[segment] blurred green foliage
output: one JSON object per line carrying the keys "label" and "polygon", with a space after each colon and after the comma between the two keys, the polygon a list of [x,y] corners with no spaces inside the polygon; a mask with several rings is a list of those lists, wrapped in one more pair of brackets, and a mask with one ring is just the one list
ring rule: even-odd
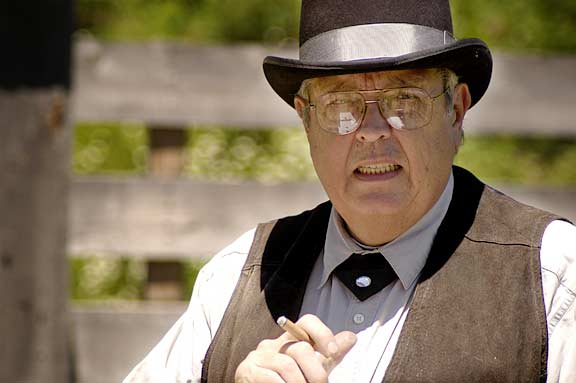
{"label": "blurred green foliage", "polygon": [[146,167],[148,144],[147,130],[141,125],[137,125],[110,123],[78,123],[75,129],[72,162],[73,172],[77,174],[95,174],[99,173],[118,174],[134,174],[143,173]]}
{"label": "blurred green foliage", "polygon": [[[185,176],[217,181],[240,180],[255,180],[265,182],[278,182],[317,179],[309,157],[306,137],[303,130],[295,128],[251,130],[246,129],[203,126],[187,129],[188,141],[186,152]],[[492,135],[488,136],[467,136],[456,159],[456,163],[469,169],[488,182],[501,183],[565,185],[576,185],[576,141],[572,138],[537,136]],[[110,123],[106,124],[79,124],[75,130],[73,157],[73,171],[77,174],[144,174],[146,167],[147,136],[145,127]]]}
{"label": "blurred green foliage", "polygon": [[491,46],[514,51],[561,52],[572,53],[576,52],[576,0],[509,0],[505,1],[495,0],[451,0],[455,33],[459,38],[466,37],[481,37]]}
{"label": "blurred green foliage", "polygon": [[528,137],[508,135],[495,135],[489,136],[466,137],[464,145],[462,146],[456,159],[456,163],[472,171],[479,177],[488,182],[503,184],[532,185],[576,185],[576,142],[575,138],[559,137],[532,136]]}
{"label": "blurred green foliage", "polygon": [[[119,40],[167,39],[201,42],[222,42],[255,41],[285,44],[295,42],[298,37],[298,31],[300,0],[97,0],[77,0],[77,29],[85,30],[101,38]],[[490,46],[507,50],[576,53],[576,0],[452,0],[455,35],[459,37],[478,37],[484,39]]]}
{"label": "blurred green foliage", "polygon": [[[109,257],[94,255],[85,255],[81,257],[75,256],[69,259],[69,298],[75,300],[138,300],[143,299],[146,280],[146,265],[143,260],[129,257]],[[190,297],[197,275],[205,262],[198,260],[183,262],[184,296]]]}
{"label": "blurred green foliage", "polygon": [[298,32],[299,0],[244,0],[240,1],[228,0],[77,0],[77,28],[89,31],[98,37],[119,40],[170,39],[209,42],[262,41],[271,42],[292,41]]}
{"label": "blurred green foliage", "polygon": [[221,181],[228,180],[255,180],[263,182],[275,182],[305,180],[315,179],[315,174],[309,157],[306,137],[302,130],[294,129],[245,130],[233,128],[204,127],[190,130],[185,174],[198,178]]}
{"label": "blurred green foliage", "polygon": [[70,282],[69,285],[69,297],[72,299],[80,299],[84,300],[95,299],[114,299],[133,300],[140,299],[143,295],[143,289],[145,278],[145,265],[137,260],[128,258],[111,258],[95,256],[87,256],[80,258],[70,258],[69,265]]}
{"label": "blurred green foliage", "polygon": [[184,283],[184,297],[190,297],[199,271],[206,262],[199,260],[195,260],[193,261],[188,261],[183,263],[184,265],[183,275]]}

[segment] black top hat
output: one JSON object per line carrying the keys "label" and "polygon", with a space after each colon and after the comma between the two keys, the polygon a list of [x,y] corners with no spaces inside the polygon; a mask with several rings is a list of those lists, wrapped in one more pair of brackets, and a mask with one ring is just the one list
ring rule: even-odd
{"label": "black top hat", "polygon": [[461,81],[468,84],[471,94],[473,106],[483,96],[489,84],[492,70],[492,59],[488,47],[482,40],[473,38],[456,40],[453,35],[449,0],[303,0],[301,12],[299,60],[270,56],[264,58],[263,67],[266,78],[276,93],[293,107],[293,99],[303,81],[307,78],[376,71],[422,68],[449,68],[457,74]]}

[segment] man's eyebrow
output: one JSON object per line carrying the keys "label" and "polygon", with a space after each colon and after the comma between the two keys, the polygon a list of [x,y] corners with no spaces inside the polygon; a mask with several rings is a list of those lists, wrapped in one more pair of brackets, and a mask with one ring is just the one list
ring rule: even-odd
{"label": "man's eyebrow", "polygon": [[321,93],[333,91],[337,89],[341,89],[343,87],[348,83],[350,82],[345,79],[335,79],[327,84],[320,85],[317,90]]}
{"label": "man's eyebrow", "polygon": [[[403,87],[421,85],[426,82],[429,78],[426,73],[414,72],[410,73],[405,73],[401,74],[387,73],[387,79],[385,88],[395,87],[396,86]],[[327,83],[319,83],[317,86],[317,93],[322,94],[334,91],[351,89],[355,89],[355,84],[353,80],[349,78],[335,78]]]}
{"label": "man's eyebrow", "polygon": [[408,86],[416,84],[421,84],[425,82],[426,82],[427,78],[425,75],[416,73],[411,73],[409,74],[398,75],[392,74],[390,75],[390,79],[394,81],[394,82],[398,82],[401,86]]}

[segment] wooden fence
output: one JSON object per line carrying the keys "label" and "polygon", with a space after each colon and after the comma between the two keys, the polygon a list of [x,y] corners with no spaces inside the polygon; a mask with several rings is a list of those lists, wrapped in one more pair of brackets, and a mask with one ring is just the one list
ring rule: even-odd
{"label": "wooden fence", "polygon": [[[250,182],[235,184],[200,182],[180,177],[184,162],[185,128],[201,124],[233,125],[247,128],[298,128],[300,124],[294,111],[282,102],[268,86],[261,71],[261,61],[268,53],[296,57],[296,50],[268,48],[252,45],[220,47],[159,43],[127,44],[105,44],[91,40],[82,40],[76,46],[76,59],[74,102],[74,120],[88,122],[105,121],[142,122],[147,126],[150,140],[149,174],[144,177],[114,177],[108,176],[76,177],[72,178],[69,223],[68,248],[70,254],[98,253],[104,256],[129,256],[147,259],[149,266],[147,296],[152,299],[184,299],[179,281],[181,260],[192,257],[207,259],[219,249],[259,222],[308,208],[327,198],[318,183],[289,183],[266,185]],[[576,57],[496,56],[492,85],[482,102],[470,112],[465,124],[467,135],[500,132],[528,135],[576,136]],[[72,310],[76,376],[77,382],[106,383],[120,380],[159,338],[186,307],[184,302],[149,301],[137,304],[75,305]],[[523,201],[561,214],[576,220],[576,188],[524,188],[507,185],[503,190]]]}

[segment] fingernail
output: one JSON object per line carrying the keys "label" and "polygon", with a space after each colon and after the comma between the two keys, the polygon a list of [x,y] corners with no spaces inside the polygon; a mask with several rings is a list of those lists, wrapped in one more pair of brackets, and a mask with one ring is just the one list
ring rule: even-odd
{"label": "fingernail", "polygon": [[332,355],[338,354],[339,348],[337,344],[337,343],[332,341],[328,345],[328,352]]}

